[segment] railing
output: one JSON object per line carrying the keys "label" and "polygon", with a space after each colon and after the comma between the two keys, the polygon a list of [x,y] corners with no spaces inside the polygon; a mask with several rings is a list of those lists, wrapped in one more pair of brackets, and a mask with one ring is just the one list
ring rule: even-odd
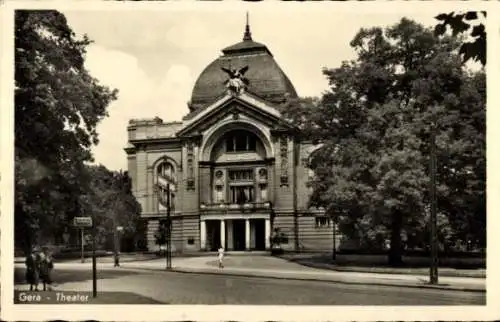
{"label": "railing", "polygon": [[220,203],[200,203],[200,209],[205,210],[239,210],[237,209],[244,210],[269,209],[271,208],[271,202],[265,201],[267,202],[250,202],[238,204],[234,203],[228,203],[224,202]]}

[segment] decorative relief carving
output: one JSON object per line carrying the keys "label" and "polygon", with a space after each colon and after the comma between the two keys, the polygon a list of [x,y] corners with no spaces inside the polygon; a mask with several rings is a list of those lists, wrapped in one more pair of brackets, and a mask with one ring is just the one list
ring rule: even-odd
{"label": "decorative relief carving", "polygon": [[194,145],[192,141],[187,142],[187,184],[186,186],[187,190],[195,190],[195,186],[194,165]]}
{"label": "decorative relief carving", "polygon": [[265,180],[267,180],[267,170],[265,168],[261,168],[259,171],[259,175],[260,179]]}
{"label": "decorative relief carving", "polygon": [[288,186],[288,139],[286,135],[282,135],[280,138],[280,149],[281,169],[280,182],[280,186]]}
{"label": "decorative relief carving", "polygon": [[244,76],[248,69],[248,65],[238,69],[221,67],[222,70],[228,74],[229,79],[224,82],[230,94],[234,95],[238,95],[245,91],[250,81]]}

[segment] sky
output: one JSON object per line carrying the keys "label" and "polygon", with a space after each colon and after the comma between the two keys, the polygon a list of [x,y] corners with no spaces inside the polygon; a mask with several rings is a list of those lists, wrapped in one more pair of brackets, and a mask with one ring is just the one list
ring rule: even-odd
{"label": "sky", "polygon": [[70,25],[78,36],[85,34],[95,42],[87,48],[86,65],[91,74],[103,84],[119,90],[118,99],[108,107],[109,116],[98,125],[100,143],[93,149],[95,160],[112,170],[126,170],[126,155],[123,149],[127,142],[127,126],[129,119],[159,117],[166,121],[180,121],[188,111],[187,105],[196,79],[207,65],[221,55],[221,49],[242,40],[246,16],[248,10],[253,41],[264,43],[269,48],[277,62],[291,80],[300,96],[318,96],[327,89],[328,84],[322,73],[323,67],[334,68],[340,66],[342,61],[354,58],[355,54],[349,44],[360,28],[393,25],[405,16],[427,26],[433,26],[436,22],[433,17],[439,12],[366,14],[311,10],[292,11],[260,10],[254,7],[250,9],[241,6],[236,10],[215,10],[197,9],[153,11],[149,10],[63,11]]}

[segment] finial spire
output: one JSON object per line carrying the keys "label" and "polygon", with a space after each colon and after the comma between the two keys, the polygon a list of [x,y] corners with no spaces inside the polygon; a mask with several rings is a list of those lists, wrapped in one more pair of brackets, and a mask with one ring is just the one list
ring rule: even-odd
{"label": "finial spire", "polygon": [[243,39],[245,41],[251,41],[252,39],[250,30],[249,21],[249,15],[247,11],[246,16],[246,24],[245,31]]}

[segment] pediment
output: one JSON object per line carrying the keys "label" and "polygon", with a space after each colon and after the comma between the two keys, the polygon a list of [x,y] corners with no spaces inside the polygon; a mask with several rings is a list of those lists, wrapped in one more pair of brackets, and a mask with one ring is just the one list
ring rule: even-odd
{"label": "pediment", "polygon": [[243,117],[260,123],[270,128],[291,129],[294,127],[284,119],[276,108],[268,105],[248,95],[243,94],[238,96],[229,96],[225,97],[208,107],[201,113],[194,118],[185,123],[182,129],[176,135],[180,137],[196,135],[204,132],[222,120],[230,118],[237,120]]}

